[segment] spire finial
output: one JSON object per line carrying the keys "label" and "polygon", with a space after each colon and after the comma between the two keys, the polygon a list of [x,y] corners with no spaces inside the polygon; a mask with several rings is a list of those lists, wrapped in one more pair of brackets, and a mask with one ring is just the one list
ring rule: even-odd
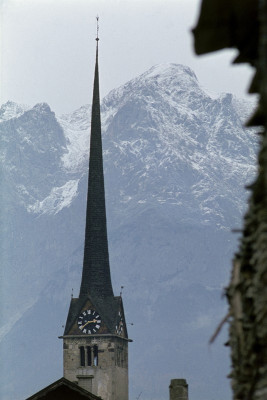
{"label": "spire finial", "polygon": [[99,29],[99,25],[98,20],[99,22],[99,17],[97,14],[96,18],[97,22],[97,31],[96,40],[98,43],[99,39],[99,35],[98,37]]}

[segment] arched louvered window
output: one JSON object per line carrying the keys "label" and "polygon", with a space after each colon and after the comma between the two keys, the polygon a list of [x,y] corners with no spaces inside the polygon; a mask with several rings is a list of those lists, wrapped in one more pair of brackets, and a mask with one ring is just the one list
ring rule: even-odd
{"label": "arched louvered window", "polygon": [[80,349],[80,364],[81,366],[85,366],[85,351],[84,346],[81,346]]}
{"label": "arched louvered window", "polygon": [[91,347],[89,346],[87,346],[87,365],[90,366],[92,365],[92,354]]}

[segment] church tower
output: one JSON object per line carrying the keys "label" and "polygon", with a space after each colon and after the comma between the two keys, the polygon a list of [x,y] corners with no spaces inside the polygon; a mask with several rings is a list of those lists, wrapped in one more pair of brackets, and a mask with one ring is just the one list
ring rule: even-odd
{"label": "church tower", "polygon": [[84,254],[82,277],[79,298],[72,298],[66,323],[63,339],[64,377],[105,400],[128,400],[128,342],[129,342],[121,296],[114,296],[111,282],[109,261],[105,201],[102,149],[100,107],[98,63],[98,34],[97,34],[95,70],[92,107],[90,153],[87,203]]}

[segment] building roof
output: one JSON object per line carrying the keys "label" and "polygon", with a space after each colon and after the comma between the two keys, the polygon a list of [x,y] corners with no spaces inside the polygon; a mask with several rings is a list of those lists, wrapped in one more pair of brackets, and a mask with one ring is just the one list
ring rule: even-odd
{"label": "building roof", "polygon": [[63,377],[62,378],[54,382],[48,386],[26,399],[27,400],[57,400],[61,399],[68,400],[100,400],[101,398],[91,393],[72,382]]}
{"label": "building roof", "polygon": [[105,324],[107,328],[107,333],[114,333],[115,329],[115,325],[117,321],[117,315],[120,308],[121,302],[121,298],[112,296],[103,298],[93,298],[89,295],[84,298],[72,298],[71,301],[70,307],[65,329],[64,335],[69,334],[71,329],[77,318],[87,301],[90,301],[93,306],[98,312],[101,316],[102,320]]}
{"label": "building roof", "polygon": [[88,186],[85,236],[83,270],[80,291],[80,297],[85,297],[89,294],[96,298],[113,296],[113,291],[111,282],[109,260],[107,232],[105,198],[104,182],[103,163],[102,149],[101,126],[100,107],[99,84],[98,57],[98,41],[97,39],[96,57],[92,106],[91,129],[90,154]]}

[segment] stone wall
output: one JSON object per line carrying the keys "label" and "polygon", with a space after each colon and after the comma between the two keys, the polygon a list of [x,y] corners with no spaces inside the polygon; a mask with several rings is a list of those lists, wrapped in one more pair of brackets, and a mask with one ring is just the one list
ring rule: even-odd
{"label": "stone wall", "polygon": [[[63,344],[63,354],[64,376],[67,379],[78,384],[85,389],[106,400],[128,400],[128,341],[116,336],[113,337],[109,336],[105,337],[101,336],[92,337],[88,336],[75,337],[65,336]],[[85,359],[85,366],[81,366],[81,362],[80,347],[83,346],[86,350],[87,346],[93,347],[94,345],[98,345],[98,365],[94,365],[88,366]]]}
{"label": "stone wall", "polygon": [[169,390],[169,391],[170,397],[169,395],[170,400],[188,400],[188,385],[185,379],[172,379],[170,383]]}

